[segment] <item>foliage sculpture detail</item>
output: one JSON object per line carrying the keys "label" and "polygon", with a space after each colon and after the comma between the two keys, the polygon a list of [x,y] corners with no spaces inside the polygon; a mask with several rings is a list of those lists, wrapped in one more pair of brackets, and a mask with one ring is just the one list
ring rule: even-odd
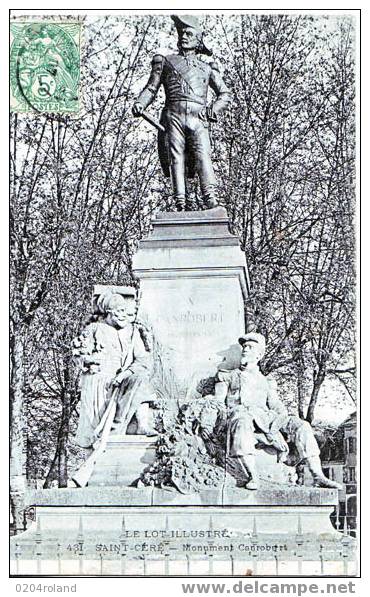
{"label": "foliage sculpture detail", "polygon": [[180,408],[175,419],[165,426],[162,425],[162,432],[157,440],[156,446],[157,460],[143,472],[139,483],[161,487],[174,487],[183,494],[197,492],[205,488],[219,488],[226,484],[230,486],[235,485],[235,481],[226,470],[226,462],[225,405],[215,400],[213,394],[194,399]]}

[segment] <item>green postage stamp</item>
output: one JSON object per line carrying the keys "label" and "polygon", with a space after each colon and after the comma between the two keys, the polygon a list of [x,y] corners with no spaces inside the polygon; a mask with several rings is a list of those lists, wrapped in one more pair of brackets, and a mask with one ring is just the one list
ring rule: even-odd
{"label": "green postage stamp", "polygon": [[80,108],[80,89],[81,23],[68,21],[63,22],[47,21],[18,21],[11,24],[10,31],[11,35],[10,58],[10,106],[12,111],[17,112],[66,113],[77,113]]}

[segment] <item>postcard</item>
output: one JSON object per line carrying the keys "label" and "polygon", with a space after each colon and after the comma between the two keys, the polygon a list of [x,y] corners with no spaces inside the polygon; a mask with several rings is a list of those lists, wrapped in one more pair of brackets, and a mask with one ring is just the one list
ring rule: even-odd
{"label": "postcard", "polygon": [[10,432],[11,576],[60,576],[351,577],[358,576],[356,332],[355,214],[356,210],[356,107],[358,11],[276,13],[269,11],[138,11],[15,11],[10,18],[10,55],[11,421]]}

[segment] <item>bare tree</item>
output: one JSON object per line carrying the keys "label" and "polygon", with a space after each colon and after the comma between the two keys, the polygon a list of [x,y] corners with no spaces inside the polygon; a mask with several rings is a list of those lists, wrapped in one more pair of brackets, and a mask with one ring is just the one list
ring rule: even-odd
{"label": "bare tree", "polygon": [[[68,475],[67,469],[69,424],[77,399],[75,376],[70,364],[69,345],[87,311],[93,283],[131,280],[130,260],[133,247],[149,223],[150,209],[142,210],[143,197],[151,194],[151,209],[155,208],[156,196],[149,190],[159,169],[155,156],[154,138],[143,133],[129,113],[135,79],[140,79],[142,55],[152,51],[149,31],[152,26],[151,18],[134,21],[127,19],[114,19],[107,23],[99,21],[91,25],[86,47],[83,84],[86,89],[84,111],[79,117],[38,115],[31,117],[14,115],[12,123],[12,175],[13,179],[12,210],[12,366],[12,489],[13,515],[20,511],[26,465],[25,436],[25,416],[29,426],[40,424],[42,417],[34,418],[36,403],[43,412],[51,399],[58,404],[53,419],[54,436],[46,451],[51,450],[46,486],[57,480],[59,485],[66,486]],[[23,407],[25,403],[34,417],[29,418]],[[125,40],[125,47],[121,48],[120,39]],[[102,76],[97,76],[97,62]],[[22,526],[18,515],[17,527]]]}
{"label": "bare tree", "polygon": [[270,341],[263,370],[297,380],[297,405],[300,416],[312,421],[320,390],[326,377],[335,374],[346,384],[343,375],[353,374],[353,343],[354,285],[353,254],[354,86],[353,29],[350,19],[333,20],[309,17],[267,16],[258,17],[241,15],[231,22],[220,17],[219,27],[224,36],[223,58],[228,82],[233,92],[234,104],[216,135],[223,195],[235,230],[239,235],[246,254],[251,281],[251,293],[247,308]]}

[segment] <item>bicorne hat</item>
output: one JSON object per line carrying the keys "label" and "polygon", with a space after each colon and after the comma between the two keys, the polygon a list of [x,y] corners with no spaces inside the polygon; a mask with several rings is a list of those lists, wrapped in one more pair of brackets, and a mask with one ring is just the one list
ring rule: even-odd
{"label": "bicorne hat", "polygon": [[200,34],[201,38],[201,47],[199,48],[199,52],[212,57],[213,51],[207,47],[203,39],[204,33],[202,28],[197,17],[193,15],[170,15],[178,31],[185,27],[190,27],[196,30]]}

